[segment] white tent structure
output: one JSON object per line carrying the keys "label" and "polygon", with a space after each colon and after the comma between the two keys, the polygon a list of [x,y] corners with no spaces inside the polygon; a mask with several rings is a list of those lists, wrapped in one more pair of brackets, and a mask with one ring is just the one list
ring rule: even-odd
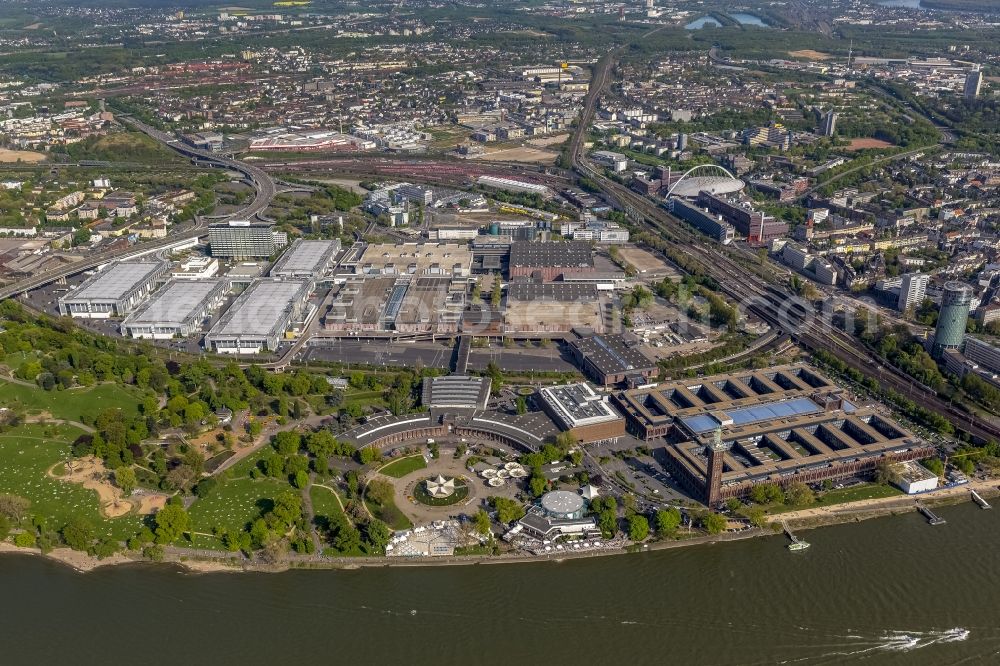
{"label": "white tent structure", "polygon": [[425,480],[427,493],[433,498],[442,499],[449,497],[454,494],[456,488],[454,478],[445,479],[440,473],[436,478]]}

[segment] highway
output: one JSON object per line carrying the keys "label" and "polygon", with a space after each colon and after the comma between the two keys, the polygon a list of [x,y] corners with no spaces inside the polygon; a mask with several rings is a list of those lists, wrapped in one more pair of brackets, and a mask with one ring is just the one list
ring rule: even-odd
{"label": "highway", "polygon": [[[134,118],[120,115],[119,119],[176,151],[195,160],[198,165],[230,169],[241,173],[255,189],[255,199],[242,209],[218,219],[251,219],[258,216],[269,206],[275,195],[278,187],[271,175],[255,166],[192,148],[177,139]],[[208,224],[207,219],[199,218],[194,224],[184,228],[172,228],[167,238],[144,242],[123,250],[108,251],[89,255],[81,261],[66,265],[55,270],[44,272],[0,289],[0,299],[10,298],[18,294],[27,292],[53,282],[97,267],[108,262],[127,258],[204,235]]]}
{"label": "highway", "polygon": [[119,116],[119,120],[135,128],[183,155],[190,157],[199,165],[206,165],[217,168],[225,168],[241,173],[255,189],[255,198],[249,205],[228,216],[228,219],[251,219],[260,215],[271,203],[278,190],[277,184],[270,174],[261,168],[238,160],[228,158],[191,147],[175,137],[159,130],[131,117]]}

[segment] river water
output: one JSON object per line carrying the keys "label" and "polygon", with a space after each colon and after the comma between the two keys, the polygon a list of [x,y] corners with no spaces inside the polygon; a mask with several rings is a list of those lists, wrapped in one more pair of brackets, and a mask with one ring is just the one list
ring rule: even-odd
{"label": "river water", "polygon": [[166,566],[140,565],[80,573],[32,556],[0,556],[1,664],[102,664],[128,662],[147,664],[482,664],[543,663],[731,665],[780,664],[1000,664],[1000,510],[983,511],[970,504],[940,510],[948,524],[932,527],[916,514],[804,532],[812,548],[796,554],[786,550],[784,536],[647,553],[554,563],[288,572],[283,574],[187,574]]}

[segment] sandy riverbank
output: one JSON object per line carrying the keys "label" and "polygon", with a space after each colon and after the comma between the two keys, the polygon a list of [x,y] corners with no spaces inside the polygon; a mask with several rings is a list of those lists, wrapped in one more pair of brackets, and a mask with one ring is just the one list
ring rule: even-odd
{"label": "sandy riverbank", "polygon": [[[363,568],[401,567],[456,566],[552,562],[673,549],[703,544],[716,544],[775,535],[775,531],[765,528],[745,531],[653,542],[629,548],[585,551],[563,551],[539,556],[519,554],[488,556],[481,555],[419,558],[397,558],[373,557],[311,559],[307,557],[290,559],[276,564],[260,564],[226,559],[223,554],[216,558],[184,553],[170,554],[163,563],[178,566],[193,574],[254,572],[279,573],[290,569],[351,570]],[[1000,497],[1000,485],[997,480],[977,482],[914,496],[894,496],[825,507],[818,507],[779,514],[772,517],[774,521],[784,521],[791,529],[800,531],[826,526],[914,512],[918,503],[931,507],[971,501],[970,490],[974,489],[984,498]],[[80,572],[88,572],[101,567],[149,562],[137,557],[117,555],[101,560],[67,548],[59,548],[43,556],[71,567]],[[19,548],[8,542],[0,542],[0,554],[9,553],[42,555],[37,548]]]}

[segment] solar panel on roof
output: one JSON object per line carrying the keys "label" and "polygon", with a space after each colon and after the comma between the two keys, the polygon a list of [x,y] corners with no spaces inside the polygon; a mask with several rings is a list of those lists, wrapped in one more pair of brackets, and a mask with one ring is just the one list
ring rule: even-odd
{"label": "solar panel on roof", "polygon": [[[744,425],[813,413],[820,411],[819,406],[808,398],[798,398],[792,400],[759,405],[726,411],[726,415],[731,418],[734,425]],[[710,431],[718,427],[719,422],[708,413],[681,419],[685,426],[693,432],[699,434]]]}

